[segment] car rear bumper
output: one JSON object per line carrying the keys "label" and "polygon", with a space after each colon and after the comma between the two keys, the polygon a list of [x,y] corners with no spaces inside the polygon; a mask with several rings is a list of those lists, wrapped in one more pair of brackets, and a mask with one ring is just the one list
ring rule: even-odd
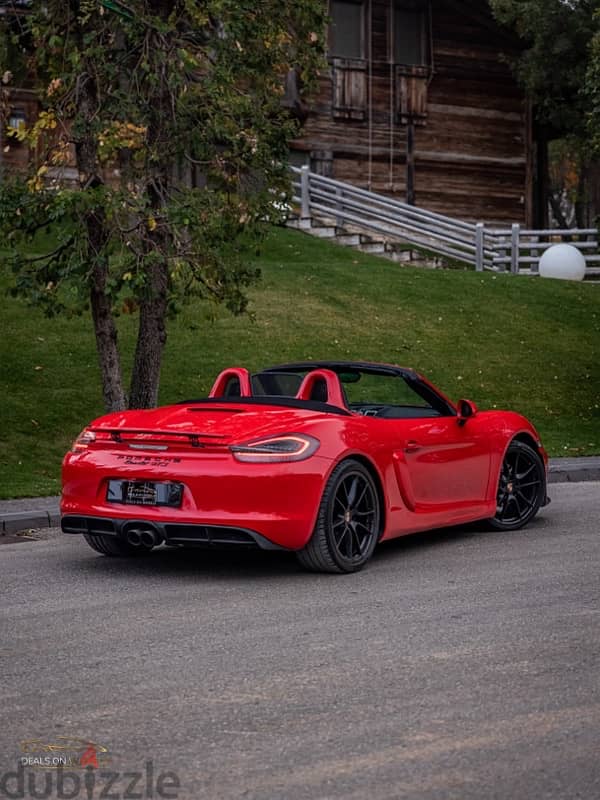
{"label": "car rear bumper", "polygon": [[[94,530],[96,534],[120,535],[124,525],[137,521],[154,527],[164,541],[171,541],[176,532],[190,543],[196,541],[215,542],[223,538],[224,531],[244,531],[260,546],[274,546],[295,551],[304,547],[312,534],[324,486],[331,464],[329,460],[316,456],[298,463],[252,464],[237,463],[232,457],[203,454],[179,459],[175,466],[155,464],[153,459],[143,456],[120,458],[114,453],[90,451],[82,454],[68,454],[63,463],[63,484],[61,514],[71,532],[90,533],[88,519],[94,528],[106,521],[106,531]],[[109,501],[109,488],[115,479],[127,481],[177,482],[183,486],[178,507]],[[71,518],[82,520],[77,526]]]}
{"label": "car rear bumper", "polygon": [[256,531],[238,527],[167,522],[162,520],[130,519],[76,515],[64,515],[61,519],[62,532],[69,534],[79,534],[116,536],[126,541],[130,531],[150,531],[154,533],[159,544],[207,547],[220,547],[259,548],[265,550],[283,550],[290,549],[274,543]]}

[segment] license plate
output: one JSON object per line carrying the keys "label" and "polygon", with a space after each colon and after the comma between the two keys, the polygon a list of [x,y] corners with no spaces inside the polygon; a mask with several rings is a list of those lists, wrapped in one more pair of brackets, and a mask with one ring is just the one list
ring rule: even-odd
{"label": "license plate", "polygon": [[176,483],[141,481],[109,480],[107,491],[107,502],[134,505],[144,505],[177,507],[181,505],[183,490],[182,484]]}
{"label": "license plate", "polygon": [[126,482],[123,500],[126,504],[155,505],[157,500],[157,491],[155,483],[141,482]]}

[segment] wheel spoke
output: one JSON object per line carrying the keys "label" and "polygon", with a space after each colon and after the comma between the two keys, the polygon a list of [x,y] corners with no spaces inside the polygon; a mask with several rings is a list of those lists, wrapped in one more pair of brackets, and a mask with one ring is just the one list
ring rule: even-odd
{"label": "wheel spoke", "polygon": [[372,529],[363,523],[359,522],[356,522],[356,528],[361,527],[369,536],[372,532]]}
{"label": "wheel spoke", "polygon": [[522,500],[527,504],[528,508],[530,508],[534,506],[534,502],[526,498],[520,490],[517,490],[517,494],[521,496]]}
{"label": "wheel spoke", "polygon": [[536,480],[528,483],[527,484],[523,484],[519,483],[518,486],[519,489],[529,488],[534,486],[538,486],[542,484],[540,480]]}
{"label": "wheel spoke", "polygon": [[369,488],[368,484],[365,483],[365,484],[361,492],[359,497],[355,502],[354,504],[353,504],[355,508],[358,508],[363,500]]}
{"label": "wheel spoke", "polygon": [[346,486],[346,479],[340,485],[337,493],[336,498],[345,510],[348,506],[348,490]]}
{"label": "wheel spoke", "polygon": [[350,535],[349,539],[350,545],[348,556],[350,558],[354,558],[355,555],[360,555],[361,548],[360,547],[360,542],[356,534],[355,528],[351,524],[350,529]]}
{"label": "wheel spoke", "polygon": [[530,467],[520,474],[515,471],[515,475],[516,479],[520,481],[527,477],[531,472],[535,470],[536,466],[535,464],[531,464]]}
{"label": "wheel spoke", "polygon": [[504,520],[507,514],[509,508],[513,501],[515,501],[515,497],[512,495],[507,495],[507,497],[504,506],[501,519]]}
{"label": "wheel spoke", "polygon": [[350,490],[351,491],[347,492],[348,508],[354,506],[359,483],[359,477],[354,477],[351,484]]}
{"label": "wheel spoke", "polygon": [[345,514],[346,506],[346,505],[339,496],[337,493],[334,499],[334,502],[339,504]]}
{"label": "wheel spoke", "polygon": [[519,519],[522,515],[521,508],[518,498],[516,494],[515,493],[512,497],[517,507],[517,515]]}
{"label": "wheel spoke", "polygon": [[[352,526],[348,526],[349,534],[347,541],[348,543],[347,553],[347,557],[351,559],[354,557],[355,553],[354,549],[355,539],[355,532]],[[359,550],[360,553],[360,547]]]}
{"label": "wheel spoke", "polygon": [[337,536],[336,537],[334,533],[336,543],[338,547],[338,549],[340,549],[342,541],[343,541],[347,534],[350,527],[346,525],[343,530],[341,534],[342,535]]}

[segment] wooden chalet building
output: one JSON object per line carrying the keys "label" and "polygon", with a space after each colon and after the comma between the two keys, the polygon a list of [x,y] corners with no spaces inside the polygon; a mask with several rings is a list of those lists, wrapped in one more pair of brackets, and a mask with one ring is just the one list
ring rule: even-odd
{"label": "wooden chalet building", "polygon": [[301,134],[294,142],[291,157],[293,165],[309,164],[313,171],[457,217],[499,223],[515,222],[543,225],[545,213],[544,190],[535,176],[546,174],[545,145],[535,146],[531,110],[503,55],[515,49],[515,42],[495,23],[486,0],[330,0],[328,70],[322,74],[318,93],[304,104],[288,85],[288,101],[304,121]]}
{"label": "wooden chalet building", "polygon": [[[313,171],[459,218],[498,223],[518,222],[537,227],[547,227],[547,145],[535,140],[532,110],[512,75],[505,56],[516,48],[515,41],[495,23],[486,0],[329,0],[328,68],[320,77],[318,93],[309,99],[302,96],[293,73],[288,76],[285,102],[303,122],[301,133],[292,144],[291,161],[296,167],[307,163]],[[31,76],[24,72],[11,82],[8,121],[13,127],[31,123],[39,109]],[[32,155],[28,147],[0,133],[0,173],[24,169]],[[0,0],[0,15],[18,27],[18,17],[27,11],[30,0]]]}

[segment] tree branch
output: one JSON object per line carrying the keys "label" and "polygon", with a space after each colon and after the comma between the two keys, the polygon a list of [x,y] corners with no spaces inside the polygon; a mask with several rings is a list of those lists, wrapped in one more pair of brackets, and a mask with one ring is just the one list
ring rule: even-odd
{"label": "tree branch", "polygon": [[70,236],[68,240],[51,252],[39,256],[33,257],[27,257],[24,259],[27,264],[32,264],[36,262],[46,260],[50,261],[55,260],[55,258],[67,249],[73,244],[74,240],[74,236]]}

